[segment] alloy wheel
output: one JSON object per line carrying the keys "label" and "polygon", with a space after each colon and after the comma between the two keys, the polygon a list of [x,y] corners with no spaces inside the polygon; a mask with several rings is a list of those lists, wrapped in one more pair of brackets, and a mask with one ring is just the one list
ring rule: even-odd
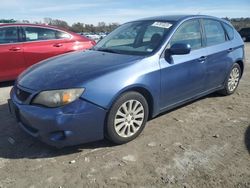
{"label": "alloy wheel", "polygon": [[240,72],[238,68],[236,67],[234,68],[233,68],[230,74],[228,81],[228,88],[230,92],[233,92],[237,87],[240,77]]}
{"label": "alloy wheel", "polygon": [[135,100],[129,100],[125,102],[119,107],[119,108],[115,116],[114,123],[116,133],[120,136],[125,138],[133,136],[139,130],[143,123],[144,119],[144,108],[142,104],[139,101]]}

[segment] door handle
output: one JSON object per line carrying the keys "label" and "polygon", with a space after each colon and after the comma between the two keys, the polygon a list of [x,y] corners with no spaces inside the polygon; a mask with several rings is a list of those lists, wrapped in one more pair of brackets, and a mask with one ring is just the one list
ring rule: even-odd
{"label": "door handle", "polygon": [[207,58],[206,56],[201,56],[198,60],[199,62],[204,63]]}
{"label": "door handle", "polygon": [[233,51],[235,49],[231,48],[230,48],[226,51],[229,53]]}
{"label": "door handle", "polygon": [[57,43],[52,46],[56,47],[62,47],[63,45],[59,43]]}
{"label": "door handle", "polygon": [[13,47],[8,50],[13,51],[18,51],[22,49],[19,47]]}

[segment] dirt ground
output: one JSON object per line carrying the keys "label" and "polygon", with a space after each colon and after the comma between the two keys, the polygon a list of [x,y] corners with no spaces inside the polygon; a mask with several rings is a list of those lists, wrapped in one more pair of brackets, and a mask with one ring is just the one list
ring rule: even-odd
{"label": "dirt ground", "polygon": [[10,83],[4,83],[0,89],[0,187],[24,187],[28,188],[45,187],[163,187],[236,187],[250,187],[250,64],[250,42],[246,46],[247,62],[245,72],[237,92],[233,95],[225,97],[215,94],[210,95],[199,100],[166,113],[150,121],[139,138],[125,145],[113,146],[109,143],[104,141],[57,150],[44,144],[37,140],[32,138],[21,130],[9,114],[6,102],[9,96]]}

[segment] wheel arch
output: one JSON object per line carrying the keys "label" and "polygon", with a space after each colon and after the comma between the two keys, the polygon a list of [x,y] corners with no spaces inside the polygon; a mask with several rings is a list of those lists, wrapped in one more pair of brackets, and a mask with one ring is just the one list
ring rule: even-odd
{"label": "wheel arch", "polygon": [[241,69],[241,77],[242,77],[244,70],[244,64],[242,60],[238,60],[234,63],[240,64],[239,65]]}
{"label": "wheel arch", "polygon": [[149,116],[148,116],[150,120],[153,116],[154,118],[155,110],[155,102],[153,98],[153,96],[150,91],[150,90],[143,86],[139,85],[136,85],[132,86],[125,88],[118,93],[112,100],[109,106],[110,109],[112,105],[119,97],[120,96],[124,93],[132,91],[140,93],[146,100],[148,104]]}

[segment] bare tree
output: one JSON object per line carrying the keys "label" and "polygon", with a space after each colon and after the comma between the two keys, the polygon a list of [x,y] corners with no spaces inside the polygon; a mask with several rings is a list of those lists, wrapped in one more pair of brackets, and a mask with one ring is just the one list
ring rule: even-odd
{"label": "bare tree", "polygon": [[78,33],[83,32],[85,31],[84,24],[84,23],[77,22],[77,23],[72,24],[71,29],[73,31]]}

